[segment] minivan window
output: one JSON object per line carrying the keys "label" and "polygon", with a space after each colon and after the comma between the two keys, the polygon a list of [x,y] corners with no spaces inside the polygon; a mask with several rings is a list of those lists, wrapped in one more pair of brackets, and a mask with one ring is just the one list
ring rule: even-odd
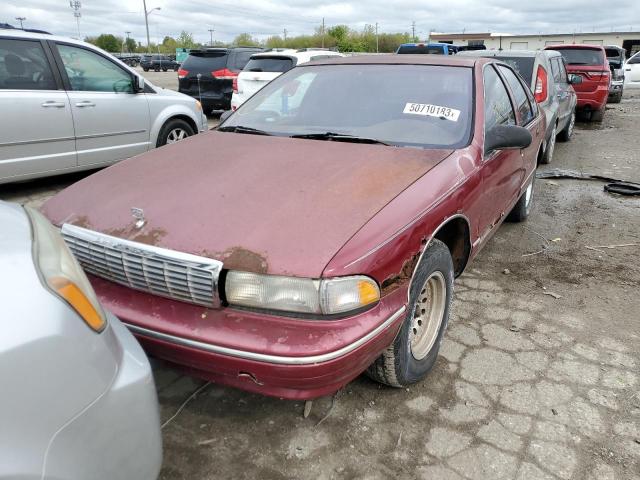
{"label": "minivan window", "polygon": [[534,57],[524,57],[502,56],[495,57],[511,66],[527,83],[531,84],[535,59]]}
{"label": "minivan window", "polygon": [[198,53],[191,52],[182,65],[183,69],[191,73],[196,73],[209,74],[213,71],[224,69],[227,63],[228,52],[224,51],[219,52],[208,52]]}
{"label": "minivan window", "polygon": [[236,51],[233,60],[233,64],[231,67],[232,70],[236,70],[238,71],[243,70],[249,61],[252,55],[256,53],[256,51]]}
{"label": "minivan window", "polygon": [[261,130],[277,136],[337,134],[380,141],[391,145],[430,148],[459,148],[468,144],[473,120],[473,69],[465,67],[422,65],[308,65],[295,68],[277,78],[265,86],[252,97],[223,124],[222,129],[238,126]]}
{"label": "minivan window", "polygon": [[604,59],[602,50],[591,49],[587,48],[577,48],[573,49],[567,48],[558,49],[558,50],[566,60],[567,64],[572,65],[604,65]]}
{"label": "minivan window", "polygon": [[55,80],[47,59],[40,43],[36,41],[0,39],[0,89],[35,90],[53,90],[57,88]]}
{"label": "minivan window", "polygon": [[291,69],[294,65],[292,59],[288,57],[267,57],[261,56],[259,57],[251,58],[245,67],[243,71],[258,72],[285,72]]}
{"label": "minivan window", "polygon": [[119,93],[133,93],[133,79],[131,74],[104,57],[89,50],[68,45],[58,44],[58,49],[73,91],[89,91]]}
{"label": "minivan window", "polygon": [[500,71],[505,78],[513,94],[517,109],[521,118],[522,125],[526,125],[534,118],[534,114],[529,103],[528,97],[522,85],[512,70],[503,66],[499,66]]}

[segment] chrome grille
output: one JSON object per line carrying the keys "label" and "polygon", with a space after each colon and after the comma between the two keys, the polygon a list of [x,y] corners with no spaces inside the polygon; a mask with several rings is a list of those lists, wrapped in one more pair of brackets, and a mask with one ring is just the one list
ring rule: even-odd
{"label": "chrome grille", "polygon": [[211,259],[121,239],[64,223],[61,232],[67,244],[86,272],[134,289],[173,299],[210,307],[216,307],[220,305],[218,293],[218,279],[222,266],[222,262]]}

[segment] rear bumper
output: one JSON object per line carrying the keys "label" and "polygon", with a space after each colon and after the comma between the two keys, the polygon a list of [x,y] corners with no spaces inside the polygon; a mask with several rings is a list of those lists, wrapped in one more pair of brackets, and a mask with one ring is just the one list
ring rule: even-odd
{"label": "rear bumper", "polygon": [[577,92],[577,108],[581,110],[599,110],[605,107],[609,93],[609,86],[607,85],[597,86],[597,89],[591,92]]}
{"label": "rear bumper", "polygon": [[217,92],[203,91],[199,94],[190,90],[179,90],[179,92],[190,96],[200,101],[205,111],[212,110],[229,110],[230,108],[232,93]]}
{"label": "rear bumper", "polygon": [[122,348],[122,355],[114,381],[107,391],[56,434],[48,451],[44,476],[48,478],[89,478],[97,480],[132,479],[155,480],[159,473],[162,461],[162,446],[157,396],[149,360],[138,343],[119,320],[109,314],[109,324]]}

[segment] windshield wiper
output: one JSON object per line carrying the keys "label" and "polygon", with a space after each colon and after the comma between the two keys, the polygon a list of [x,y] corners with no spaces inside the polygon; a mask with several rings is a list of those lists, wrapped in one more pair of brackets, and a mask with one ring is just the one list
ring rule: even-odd
{"label": "windshield wiper", "polygon": [[230,126],[223,126],[217,129],[218,131],[227,132],[242,133],[260,135],[271,136],[272,134],[263,130],[253,128],[239,125],[234,125]]}
{"label": "windshield wiper", "polygon": [[326,132],[324,133],[312,133],[291,135],[291,138],[322,140],[335,141],[341,141],[358,143],[377,144],[389,146],[391,144],[376,139],[332,132]]}

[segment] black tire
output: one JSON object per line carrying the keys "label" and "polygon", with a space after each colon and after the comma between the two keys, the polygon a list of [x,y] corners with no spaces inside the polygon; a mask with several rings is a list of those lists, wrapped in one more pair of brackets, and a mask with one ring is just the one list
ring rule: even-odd
{"label": "black tire", "polygon": [[179,70],[179,66],[175,66],[177,67],[174,67],[173,71],[176,72],[180,71]]}
{"label": "black tire", "polygon": [[168,143],[173,143],[173,141],[170,141],[170,136],[173,132],[182,129],[185,133],[184,139],[195,134],[194,130],[190,124],[183,120],[179,119],[169,119],[163,126],[158,136],[156,147],[160,147],[165,145]]}
{"label": "black tire", "polygon": [[169,70],[166,68],[162,68],[163,73],[164,72],[167,72]]}
{"label": "black tire", "polygon": [[566,142],[570,141],[574,130],[576,118],[576,113],[575,109],[574,109],[568,122],[564,129],[559,133],[557,138],[561,141]]}
{"label": "black tire", "polygon": [[[447,326],[453,291],[454,272],[452,259],[448,248],[443,242],[434,239],[429,244],[415,273],[410,289],[410,300],[403,324],[393,343],[375,361],[366,371],[367,375],[374,380],[392,387],[401,388],[415,383],[423,379],[435,364],[443,336]],[[433,323],[435,340],[432,334],[422,338],[433,340],[423,345],[423,354],[416,358],[414,352],[417,347],[412,347],[412,339],[416,338],[416,318],[420,318],[420,305],[424,305],[425,291],[430,298],[440,297],[441,301],[433,303],[438,305],[437,310],[440,323]],[[429,287],[434,280],[442,289],[439,294],[429,295],[435,291]],[[429,332],[427,324],[424,331]]]}
{"label": "black tire", "polygon": [[149,70],[149,68],[143,68],[144,73],[145,72],[148,72]]}
{"label": "black tire", "polygon": [[159,67],[155,67],[154,70],[155,72],[159,72],[160,70],[160,68]]}
{"label": "black tire", "polygon": [[593,122],[602,122],[605,114],[605,107],[600,108],[602,109],[592,111],[590,115],[590,121]]}
{"label": "black tire", "polygon": [[621,103],[621,102],[623,95],[623,91],[621,91],[610,97],[608,104],[609,103],[615,103],[613,104]]}
{"label": "black tire", "polygon": [[557,121],[553,126],[551,134],[547,142],[545,150],[543,154],[540,159],[540,164],[547,164],[551,163],[555,149],[555,146],[557,134]]}
{"label": "black tire", "polygon": [[526,220],[530,214],[534,198],[534,191],[535,175],[532,181],[522,194],[513,208],[507,216],[505,220],[508,222],[515,223],[522,222]]}

